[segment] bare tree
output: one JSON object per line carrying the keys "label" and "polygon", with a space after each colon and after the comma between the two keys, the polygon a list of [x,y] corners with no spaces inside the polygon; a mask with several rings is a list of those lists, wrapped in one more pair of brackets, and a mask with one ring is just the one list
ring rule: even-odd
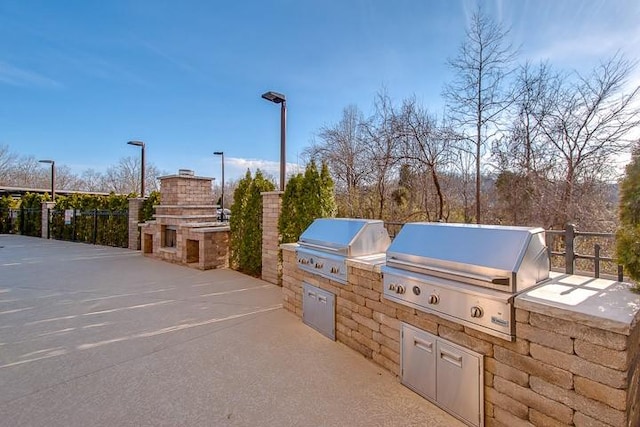
{"label": "bare tree", "polygon": [[[140,161],[136,158],[130,156],[121,158],[117,165],[109,167],[105,173],[102,182],[102,187],[103,191],[114,192],[120,194],[126,194],[133,193],[140,194]],[[158,189],[157,180],[160,174],[157,168],[152,164],[145,164],[145,182],[148,183],[145,189],[147,193]]]}
{"label": "bare tree", "polygon": [[548,148],[542,129],[541,122],[549,110],[561,83],[561,77],[552,71],[547,63],[542,63],[535,69],[528,62],[518,69],[514,85],[514,101],[509,112],[511,123],[502,137],[495,141],[492,148],[492,157],[498,172],[496,179],[496,204],[497,210],[494,214],[498,221],[521,225],[539,225],[545,223],[540,201],[546,196],[542,193],[551,191],[552,182],[548,175],[555,161],[553,151]]}
{"label": "bare tree", "polygon": [[8,145],[0,145],[0,184],[8,185],[8,180],[10,179],[11,173],[17,159],[17,155],[11,152]]}
{"label": "bare tree", "polygon": [[102,186],[103,176],[100,172],[90,168],[82,172],[82,175],[81,175],[78,189],[83,191],[98,192],[103,190]]}
{"label": "bare tree", "polygon": [[563,85],[549,105],[549,110],[540,113],[538,117],[545,140],[554,150],[558,161],[554,178],[558,182],[562,182],[562,193],[559,200],[562,210],[556,219],[556,225],[562,225],[567,221],[575,219],[579,213],[581,197],[588,183],[610,179],[614,164],[614,158],[629,148],[633,142],[634,132],[640,124],[640,109],[637,104],[640,93],[640,86],[626,90],[627,81],[634,64],[617,55],[596,67],[590,75],[586,76],[577,75],[576,80]]}
{"label": "bare tree", "polygon": [[478,9],[473,15],[466,31],[466,38],[461,46],[457,57],[449,60],[449,65],[455,74],[454,81],[445,86],[443,94],[453,121],[458,127],[464,130],[475,157],[475,188],[476,222],[481,223],[481,205],[480,201],[481,185],[481,161],[487,143],[495,134],[499,118],[509,104],[510,96],[504,91],[505,79],[509,72],[508,68],[515,56],[513,49],[507,42],[508,33]]}
{"label": "bare tree", "polygon": [[399,120],[404,147],[403,154],[405,158],[426,169],[431,178],[432,183],[435,189],[436,199],[436,220],[445,220],[444,214],[445,200],[444,192],[441,183],[440,173],[447,168],[451,159],[453,144],[453,134],[444,123],[439,127],[437,118],[429,113],[424,107],[418,105],[414,97],[403,102]]}
{"label": "bare tree", "polygon": [[362,113],[354,104],[344,109],[342,119],[335,126],[326,126],[320,129],[319,136],[320,142],[315,142],[304,151],[312,159],[316,158],[326,163],[331,170],[337,192],[342,193],[347,209],[346,215],[356,216],[361,214],[358,208],[361,195],[362,187],[371,171],[369,163],[366,159],[365,138],[362,127],[364,120]]}
{"label": "bare tree", "polygon": [[399,151],[400,146],[399,129],[399,123],[390,98],[384,90],[377,94],[374,104],[375,112],[362,126],[366,134],[366,151],[372,173],[371,178],[375,194],[375,207],[372,213],[376,218],[383,218],[391,181],[397,174],[397,170],[401,157]]}

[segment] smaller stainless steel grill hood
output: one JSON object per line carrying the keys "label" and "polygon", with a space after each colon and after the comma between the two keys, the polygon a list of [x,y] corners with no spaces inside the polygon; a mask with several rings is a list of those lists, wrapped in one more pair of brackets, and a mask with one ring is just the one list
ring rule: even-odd
{"label": "smaller stainless steel grill hood", "polygon": [[514,227],[465,224],[417,223],[409,223],[404,225],[387,251],[387,265],[422,273],[463,281],[467,283],[512,293],[522,291],[548,278],[549,262],[544,239],[544,230],[540,228]]}
{"label": "smaller stainless steel grill hood", "polygon": [[334,218],[321,218],[314,221],[303,233],[298,241],[299,247],[296,252],[299,268],[344,284],[347,284],[347,269],[346,260],[373,256],[382,258],[391,241],[382,221],[378,220]]}
{"label": "smaller stainless steel grill hood", "polygon": [[315,220],[301,235],[298,243],[302,246],[320,250],[348,257],[356,257],[385,252],[389,246],[390,240],[388,233],[384,227],[383,221],[379,220],[351,219],[343,218],[321,218]]}

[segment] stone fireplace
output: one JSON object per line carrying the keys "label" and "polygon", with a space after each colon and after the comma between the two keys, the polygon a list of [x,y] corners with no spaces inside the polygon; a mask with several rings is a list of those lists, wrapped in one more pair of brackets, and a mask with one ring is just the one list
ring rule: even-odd
{"label": "stone fireplace", "polygon": [[148,221],[140,225],[142,238],[142,251],[144,255],[175,263],[182,264],[202,270],[224,267],[228,267],[229,229],[228,223],[218,222],[212,189],[212,178],[195,176],[193,171],[181,169],[178,174],[161,177],[161,204],[154,207],[156,211],[153,221]]}

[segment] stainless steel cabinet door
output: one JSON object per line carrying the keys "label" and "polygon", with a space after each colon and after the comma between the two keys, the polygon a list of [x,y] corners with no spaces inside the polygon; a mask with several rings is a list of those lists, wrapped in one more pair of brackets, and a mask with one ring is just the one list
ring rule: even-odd
{"label": "stainless steel cabinet door", "polygon": [[431,400],[435,401],[436,397],[436,337],[425,332],[405,324],[402,324],[402,331],[401,366],[402,374],[402,383],[423,396]]}
{"label": "stainless steel cabinet door", "polygon": [[335,295],[329,292],[311,285],[307,283],[303,283],[303,322],[329,338],[335,341]]}
{"label": "stainless steel cabinet door", "polygon": [[446,409],[454,413],[475,426],[482,425],[481,415],[480,382],[481,377],[480,368],[481,364],[478,357],[461,349],[438,340],[436,345],[437,367],[437,402]]}

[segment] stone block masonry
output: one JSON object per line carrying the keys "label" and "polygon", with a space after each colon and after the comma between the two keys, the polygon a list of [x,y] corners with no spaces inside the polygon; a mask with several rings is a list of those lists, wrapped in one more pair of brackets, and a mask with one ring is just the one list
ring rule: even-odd
{"label": "stone block masonry", "polygon": [[203,270],[229,266],[229,226],[225,223],[217,222],[217,212],[214,204],[210,178],[194,176],[189,174],[178,174],[159,178],[161,183],[161,204],[155,206],[156,212],[153,221],[146,222],[140,226],[142,235],[142,249],[145,256],[149,256]]}
{"label": "stone block masonry", "polygon": [[281,277],[282,265],[280,259],[280,247],[279,249],[280,235],[278,229],[279,215],[280,217],[282,202],[282,196],[285,192],[277,191],[272,192],[262,192],[263,210],[262,225],[263,229],[262,240],[262,279],[273,284],[281,285]]}
{"label": "stone block masonry", "polygon": [[128,200],[128,248],[132,250],[140,250],[141,248],[139,224],[140,226],[140,212],[145,199],[143,198],[132,198]]}
{"label": "stone block masonry", "polygon": [[400,374],[400,332],[402,321],[483,354],[485,371],[485,426],[618,426],[637,427],[640,422],[640,296],[623,294],[635,308],[627,322],[613,323],[575,314],[572,307],[549,309],[544,303],[515,299],[516,341],[509,342],[447,320],[385,299],[382,294],[382,279],[379,266],[348,260],[348,283],[344,285],[298,269],[295,254],[296,244],[282,245],[282,279],[284,308],[302,317],[302,281],[306,282],[336,294],[336,336],[338,340],[396,375]]}

